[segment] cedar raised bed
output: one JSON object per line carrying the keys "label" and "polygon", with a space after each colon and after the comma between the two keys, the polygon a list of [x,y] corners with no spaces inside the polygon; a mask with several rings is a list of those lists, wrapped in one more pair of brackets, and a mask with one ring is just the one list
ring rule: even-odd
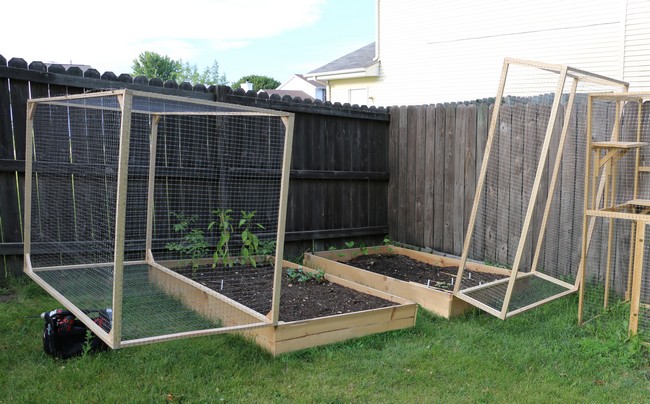
{"label": "cedar raised bed", "polygon": [[[274,355],[347,340],[376,333],[407,328],[415,325],[417,310],[417,304],[402,297],[378,290],[341,278],[329,273],[325,270],[325,281],[380,298],[393,303],[385,307],[294,321],[279,321],[275,327],[269,321],[269,325],[238,331]],[[149,275],[165,292],[179,298],[196,312],[206,315],[213,313],[214,307],[221,307],[220,312],[226,316],[219,319],[226,326],[242,326],[260,321],[267,313],[259,313],[241,304],[224,304],[224,297],[217,292],[195,281],[171,271],[155,271]],[[289,262],[285,260],[282,265],[286,268],[301,268],[305,271],[314,271],[312,269]]]}
{"label": "cedar raised bed", "polygon": [[[436,255],[394,246],[379,246],[364,248],[362,252],[359,248],[311,253],[305,254],[304,263],[307,267],[322,269],[328,273],[355,283],[369,287],[416,302],[425,309],[444,318],[451,318],[461,315],[474,306],[454,296],[452,290],[436,287],[435,283],[428,286],[424,283],[403,280],[355,267],[348,263],[356,257],[365,256],[398,254],[439,268],[450,267],[457,268],[459,264],[459,258]],[[508,270],[491,267],[477,263],[468,261],[466,272],[482,274],[489,276],[505,277],[510,275]]]}

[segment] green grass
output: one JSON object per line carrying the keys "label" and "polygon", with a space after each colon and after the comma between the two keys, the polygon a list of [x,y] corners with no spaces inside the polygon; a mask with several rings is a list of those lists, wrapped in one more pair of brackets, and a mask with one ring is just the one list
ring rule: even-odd
{"label": "green grass", "polygon": [[273,358],[252,343],[233,335],[211,336],[122,349],[64,361],[53,360],[43,353],[41,343],[42,319],[26,317],[60,306],[29,280],[12,283],[0,304],[0,402],[221,402],[468,402],[607,403],[614,402],[641,403],[650,401],[650,360],[647,349],[636,339],[628,340],[623,319],[614,315],[582,328],[576,325],[577,302],[575,296],[562,299],[504,322],[478,312],[449,321],[434,317],[420,310],[416,328],[381,334]]}

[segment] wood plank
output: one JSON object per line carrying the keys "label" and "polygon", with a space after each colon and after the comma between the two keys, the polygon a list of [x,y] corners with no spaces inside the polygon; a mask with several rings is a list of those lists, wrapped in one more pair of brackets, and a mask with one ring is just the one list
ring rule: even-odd
{"label": "wood plank", "polygon": [[[522,257],[522,267],[531,267],[536,244],[541,231],[541,224],[543,219],[544,205],[547,193],[547,184],[548,174],[542,176],[539,196],[536,202],[535,209],[532,220],[532,230],[528,235],[526,243],[530,248],[526,249]],[[526,155],[535,156],[539,155],[539,150],[542,144],[542,140],[537,131],[538,105],[533,103],[525,104],[524,131],[524,140]],[[522,200],[529,200],[531,188],[526,185],[533,183],[536,170],[535,161],[531,158],[525,158],[523,162],[522,196]],[[539,259],[543,259],[543,255]]]}
{"label": "wood plank", "polygon": [[[512,105],[511,111],[510,150],[510,166],[508,198],[508,215],[520,226],[524,219],[525,206],[529,199],[524,199],[524,189],[525,185],[523,181],[524,171],[524,160],[525,146],[524,133],[525,111],[524,106],[520,104]],[[511,263],[514,262],[516,247],[519,243],[520,235],[521,237],[520,228],[510,225],[507,241],[507,262]],[[530,246],[527,246],[526,250],[530,251]],[[521,270],[528,271],[527,267]]]}
{"label": "wood plank", "polygon": [[516,248],[516,246],[509,246],[510,236],[510,231],[519,233],[521,229],[521,223],[514,218],[513,222],[509,224],[509,215],[500,214],[497,212],[509,212],[510,208],[509,204],[510,200],[509,194],[510,188],[509,184],[511,172],[511,159],[513,156],[510,149],[512,136],[512,106],[508,105],[503,105],[500,110],[498,120],[499,129],[496,144],[497,148],[494,152],[495,163],[492,167],[496,168],[497,172],[492,172],[487,181],[496,182],[493,186],[496,188],[496,204],[488,207],[489,211],[485,215],[495,215],[496,237],[496,258],[495,262],[507,266],[513,263],[508,260],[509,254],[508,248]]}
{"label": "wood plank", "polygon": [[445,192],[445,142],[446,114],[445,107],[441,104],[437,104],[435,108],[434,151],[434,175],[433,180],[435,197],[433,203],[433,210],[434,216],[433,221],[434,225],[433,230],[433,249],[440,251],[444,248],[443,244],[445,228],[445,214],[444,210]]}
{"label": "wood plank", "polygon": [[442,252],[452,253],[454,250],[454,243],[453,232],[455,221],[454,214],[455,210],[454,206],[455,174],[455,161],[457,156],[455,155],[456,139],[456,109],[455,104],[446,105],[445,112],[445,138],[444,161],[444,209],[443,245]]}
{"label": "wood plank", "polygon": [[464,216],[465,214],[465,169],[466,147],[468,132],[468,126],[467,107],[463,104],[456,106],[454,145],[454,168],[452,224],[451,228],[453,241],[451,253],[456,255],[460,255],[463,249],[463,242],[465,226]]}
{"label": "wood plank", "polygon": [[[477,217],[475,220],[473,236],[471,243],[468,257],[478,257],[485,258],[485,215],[484,211],[486,202],[486,188],[484,187],[481,195],[476,195],[477,184],[484,156],[487,139],[490,115],[490,111],[493,106],[486,103],[479,103],[477,110],[476,133],[476,167],[474,191],[475,193],[474,198],[480,198],[478,208]],[[465,229],[467,235],[469,223],[469,217]],[[470,219],[471,217],[471,211],[474,201],[470,206]]]}
{"label": "wood plank", "polygon": [[[464,192],[464,199],[463,203],[464,207],[462,232],[463,239],[468,226],[474,197],[476,192],[477,158],[477,106],[472,104],[467,107],[466,115],[467,123],[467,130],[465,139]],[[462,247],[463,240],[460,242]]]}
{"label": "wood plank", "polygon": [[376,324],[351,328],[343,330],[337,330],[310,336],[306,336],[297,340],[281,341],[277,341],[272,354],[277,355],[311,347],[324,345],[381,332],[385,332],[410,327],[414,323],[414,319],[401,319],[382,324]]}
{"label": "wood plank", "polygon": [[426,131],[426,117],[427,111],[426,106],[417,106],[415,113],[416,126],[415,129],[415,173],[414,177],[415,181],[414,206],[415,211],[414,222],[414,232],[412,240],[414,245],[425,246],[424,238],[426,204],[426,183],[429,179],[427,178]]}
{"label": "wood plank", "polygon": [[399,169],[400,165],[399,156],[400,158],[400,110],[398,106],[391,106],[390,111],[389,144],[388,146],[389,172],[391,173],[388,185],[388,219],[389,237],[394,240],[398,240],[398,230],[400,222],[399,209],[398,203],[399,199],[399,181],[401,177]]}
{"label": "wood plank", "polygon": [[416,188],[417,157],[418,155],[417,150],[419,146],[417,142],[418,123],[416,106],[407,106],[407,115],[408,123],[406,135],[407,135],[406,176],[406,194],[402,196],[406,199],[405,236],[404,242],[411,244],[417,244],[416,231],[416,205],[417,201]]}
{"label": "wood plank", "polygon": [[427,105],[425,115],[425,126],[424,130],[425,134],[425,166],[423,178],[424,186],[424,201],[423,205],[424,211],[424,218],[423,229],[424,233],[423,240],[423,246],[435,249],[434,244],[435,210],[435,202],[436,196],[434,184],[435,182],[436,135],[435,131],[436,125],[436,110],[435,105]]}
{"label": "wood plank", "polygon": [[385,324],[395,320],[408,319],[413,320],[416,314],[417,306],[413,302],[406,305],[367,310],[352,313],[348,313],[298,321],[284,323],[280,323],[276,330],[276,342],[291,340],[317,334],[375,324]]}
{"label": "wood plank", "polygon": [[407,210],[409,197],[407,188],[409,180],[408,175],[408,131],[408,115],[406,106],[400,106],[399,111],[400,118],[399,119],[399,169],[398,173],[399,177],[398,184],[398,207],[399,227],[397,233],[397,237],[396,241],[405,241],[407,236],[407,229],[409,225],[407,218]]}

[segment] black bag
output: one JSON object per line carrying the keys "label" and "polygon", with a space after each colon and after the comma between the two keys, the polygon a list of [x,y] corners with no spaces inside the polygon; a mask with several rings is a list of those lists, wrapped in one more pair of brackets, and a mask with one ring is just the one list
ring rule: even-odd
{"label": "black bag", "polygon": [[[46,353],[56,358],[65,359],[80,355],[84,352],[84,345],[88,343],[88,352],[94,352],[107,350],[108,346],[92,332],[88,333],[89,331],[88,327],[74,316],[69,310],[57,309],[49,312],[42,313],[42,317],[45,321],[43,336],[43,348]],[[93,320],[96,324],[109,333],[111,326],[111,311],[110,310],[84,310]]]}

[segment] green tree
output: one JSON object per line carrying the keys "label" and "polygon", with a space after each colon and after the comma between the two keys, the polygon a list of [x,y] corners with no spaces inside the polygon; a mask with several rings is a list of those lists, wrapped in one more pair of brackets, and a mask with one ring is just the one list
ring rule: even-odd
{"label": "green tree", "polygon": [[230,86],[234,89],[240,88],[241,84],[247,81],[253,84],[253,90],[258,91],[261,89],[274,89],[280,86],[280,82],[272,78],[267,76],[253,75],[248,75],[241,78]]}
{"label": "green tree", "polygon": [[159,78],[164,81],[171,80],[177,80],[182,67],[181,62],[171,59],[168,55],[163,56],[155,52],[145,51],[140,54],[133,62],[132,68],[134,76],[145,76],[149,78]]}
{"label": "green tree", "polygon": [[155,52],[145,51],[138,56],[133,62],[132,68],[134,76],[145,76],[148,78],[159,78],[164,81],[173,80],[180,84],[186,81],[195,84],[218,85],[227,83],[225,74],[220,76],[218,63],[215,59],[212,65],[204,68],[201,72],[197,65],[181,59],[177,60],[171,59],[168,55],[163,56]]}
{"label": "green tree", "polygon": [[182,67],[177,80],[179,83],[185,81],[195,84],[199,83],[209,85],[223,85],[227,84],[226,74],[220,75],[218,61],[214,60],[212,65],[204,68],[202,72],[200,72],[198,66],[189,62],[183,62],[181,58],[180,62]]}

